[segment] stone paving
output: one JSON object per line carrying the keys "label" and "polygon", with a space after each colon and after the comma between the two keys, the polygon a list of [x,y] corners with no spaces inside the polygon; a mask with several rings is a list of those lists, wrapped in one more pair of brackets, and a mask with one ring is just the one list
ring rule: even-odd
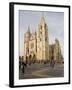
{"label": "stone paving", "polygon": [[55,64],[54,68],[50,67],[51,66],[47,63],[48,64],[44,64],[40,63],[42,64],[38,63],[34,63],[36,64],[27,65],[25,68],[24,72],[23,74],[21,69],[19,72],[19,79],[27,79],[40,78],[51,78],[60,77],[64,77],[64,64]]}

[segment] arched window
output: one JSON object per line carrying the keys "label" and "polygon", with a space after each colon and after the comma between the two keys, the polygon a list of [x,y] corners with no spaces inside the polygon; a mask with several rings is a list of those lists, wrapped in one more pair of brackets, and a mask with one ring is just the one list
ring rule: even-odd
{"label": "arched window", "polygon": [[40,29],[42,29],[42,25],[40,25]]}
{"label": "arched window", "polygon": [[45,30],[47,26],[45,23],[44,26]]}
{"label": "arched window", "polygon": [[28,60],[28,57],[26,55],[26,60]]}

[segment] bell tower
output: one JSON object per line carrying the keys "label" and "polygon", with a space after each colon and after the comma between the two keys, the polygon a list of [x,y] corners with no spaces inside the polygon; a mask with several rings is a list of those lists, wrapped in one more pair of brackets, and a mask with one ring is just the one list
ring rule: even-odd
{"label": "bell tower", "polygon": [[24,36],[24,60],[28,60],[29,49],[29,45],[30,33],[30,27],[28,27],[28,29]]}
{"label": "bell tower", "polygon": [[48,27],[45,21],[44,16],[42,16],[39,24],[38,27],[37,41],[39,41],[37,43],[39,44],[37,45],[39,54],[38,58],[40,58],[40,60],[49,60],[49,45],[48,32]]}

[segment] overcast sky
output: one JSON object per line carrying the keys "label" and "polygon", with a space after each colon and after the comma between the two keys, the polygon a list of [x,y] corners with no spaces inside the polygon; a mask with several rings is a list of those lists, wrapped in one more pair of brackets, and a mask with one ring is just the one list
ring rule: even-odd
{"label": "overcast sky", "polygon": [[19,42],[19,55],[23,55],[24,53],[24,34],[27,30],[29,25],[30,27],[31,32],[37,31],[38,29],[38,25],[43,14],[44,14],[44,17],[46,22],[48,26],[48,30],[49,44],[53,44],[55,42],[55,38],[57,38],[59,40],[61,47],[62,54],[64,55],[64,13],[62,12],[50,12],[48,11],[44,12],[40,11],[42,12],[38,11],[30,11],[20,10],[19,13],[19,39],[20,37]]}

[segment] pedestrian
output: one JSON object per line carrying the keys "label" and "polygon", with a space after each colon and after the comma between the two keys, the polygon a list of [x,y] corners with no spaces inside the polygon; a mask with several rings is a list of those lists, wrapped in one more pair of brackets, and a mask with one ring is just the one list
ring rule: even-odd
{"label": "pedestrian", "polygon": [[25,70],[23,69],[25,69],[24,64],[24,62],[22,62],[22,72],[23,74]]}
{"label": "pedestrian", "polygon": [[22,73],[26,72],[25,71],[25,67],[28,65],[24,62],[22,62]]}
{"label": "pedestrian", "polygon": [[55,64],[55,63],[56,62],[52,59],[50,63],[50,65],[53,69]]}
{"label": "pedestrian", "polygon": [[19,71],[21,68],[21,62],[19,60]]}
{"label": "pedestrian", "polygon": [[23,64],[22,73],[24,73],[24,66]]}

